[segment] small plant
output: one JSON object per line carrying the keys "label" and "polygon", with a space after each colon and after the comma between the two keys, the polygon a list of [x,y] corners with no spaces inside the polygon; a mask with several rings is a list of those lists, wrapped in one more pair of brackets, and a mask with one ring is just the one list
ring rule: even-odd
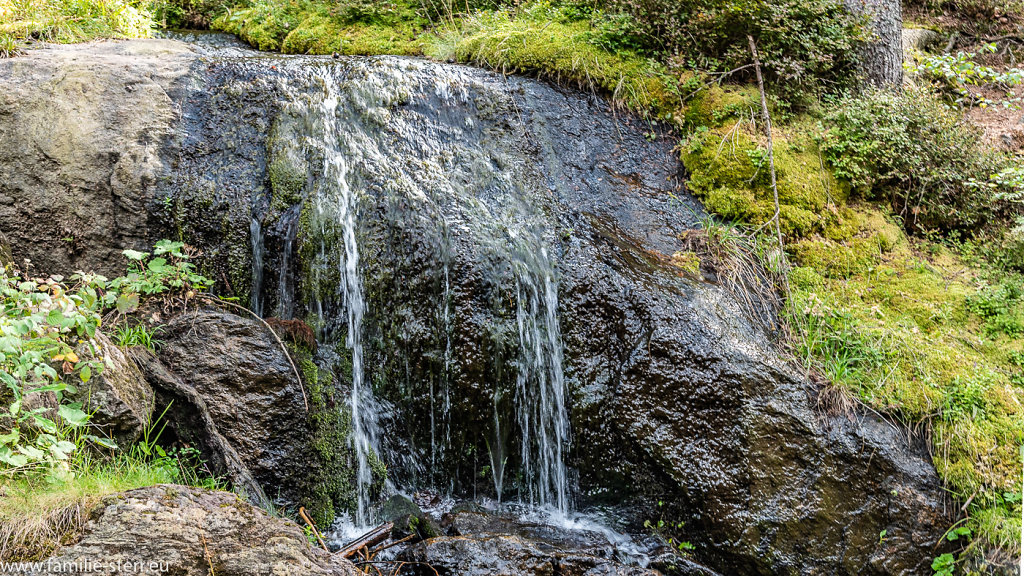
{"label": "small plant", "polygon": [[135,325],[129,325],[125,324],[117,327],[114,339],[118,346],[125,347],[138,346],[142,346],[154,352],[161,343],[156,337],[161,328],[158,327],[150,329],[146,324],[140,323]]}
{"label": "small plant", "polygon": [[956,563],[954,556],[949,553],[944,553],[934,559],[931,565],[934,572],[935,576],[953,576]]}
{"label": "small plant", "polygon": [[109,287],[118,292],[116,307],[119,313],[123,314],[134,311],[138,307],[140,296],[150,296],[161,294],[171,297],[183,295],[187,299],[212,286],[212,281],[197,272],[195,266],[189,260],[192,256],[184,243],[162,240],[155,245],[153,254],[126,249],[123,253],[129,261],[127,275],[110,281]]}
{"label": "small plant", "polygon": [[[1002,105],[1008,107],[1018,107],[1022,98],[1009,96],[1003,100],[995,101],[989,99],[973,88],[991,86],[1007,91],[1024,83],[1024,70],[1015,68],[1005,71],[998,71],[993,68],[979,64],[975,60],[979,53],[972,52],[959,52],[955,55],[945,54],[927,56],[916,63],[909,63],[905,65],[908,71],[919,74],[930,79],[941,89],[953,93],[956,103],[965,106],[977,106],[983,108],[994,105]],[[996,43],[982,45],[981,53],[994,53],[997,49]]]}
{"label": "small plant", "polygon": [[969,310],[986,320],[986,329],[990,336],[1002,334],[1012,337],[1024,335],[1024,286],[1019,281],[1017,277],[1011,276],[996,285],[987,285],[967,299],[967,306]]}
{"label": "small plant", "polygon": [[[663,513],[661,518],[654,522],[648,520],[644,522],[644,527],[651,531],[652,535],[661,540],[674,555],[682,559],[687,559],[690,553],[695,547],[688,541],[683,539],[679,536],[679,532],[684,528],[686,522],[680,521],[666,521]],[[659,509],[664,508],[664,502],[659,500],[658,505]]]}

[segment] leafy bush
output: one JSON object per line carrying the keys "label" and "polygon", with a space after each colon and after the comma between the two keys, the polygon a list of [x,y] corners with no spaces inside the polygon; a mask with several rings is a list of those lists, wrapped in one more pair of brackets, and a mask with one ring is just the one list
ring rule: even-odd
{"label": "leafy bush", "polygon": [[967,301],[968,308],[974,313],[986,320],[986,328],[989,334],[993,336],[1000,334],[1015,337],[1024,335],[1024,310],[1020,306],[1024,301],[1024,286],[1019,277],[1009,276],[996,286],[987,286],[970,296]]}
{"label": "leafy bush", "polygon": [[[74,391],[73,381],[85,383],[103,370],[102,347],[96,337],[104,312],[114,307],[122,314],[138,307],[140,295],[190,293],[210,286],[213,282],[196,273],[183,243],[162,241],[157,244],[152,259],[148,253],[125,250],[130,270],[127,276],[108,281],[101,276],[77,273],[65,282],[64,277],[30,278],[11,268],[0,268],[0,383],[4,384],[0,392],[0,463],[0,475],[10,475],[35,470],[47,471],[66,461],[85,444],[92,443],[112,447],[112,443],[86,433],[84,428],[89,418],[79,403],[69,402],[64,394]],[[53,406],[39,400],[44,395],[52,395]]]}
{"label": "leafy bush", "polygon": [[[974,87],[995,87],[1010,92],[1011,88],[1024,84],[1024,70],[1015,68],[1001,71],[978,63],[974,60],[978,54],[974,52],[959,52],[955,55],[947,54],[930,55],[921,58],[919,62],[906,65],[908,71],[919,74],[933,82],[937,87],[954,95],[956,103],[967,106],[987,107],[998,103],[1008,107],[1019,103],[1021,98],[1010,95],[1005,99],[998,101],[991,100],[978,90],[973,90]],[[998,49],[995,43],[982,45],[982,53],[993,53]]]}
{"label": "leafy bush", "polygon": [[11,55],[17,51],[18,42],[29,39],[60,43],[78,42],[102,37],[121,38],[149,37],[153,24],[148,8],[142,0],[0,0],[0,55]]}
{"label": "leafy bush", "polygon": [[646,49],[675,56],[689,67],[713,71],[727,71],[749,64],[751,60],[747,39],[748,34],[756,38],[766,72],[770,78],[794,87],[815,88],[851,77],[850,72],[856,62],[856,42],[865,35],[859,21],[845,10],[841,0],[739,0],[728,2],[713,0],[605,0],[608,11],[630,15],[630,35],[644,40]]}
{"label": "leafy bush", "polygon": [[[64,402],[64,394],[75,389],[64,377],[87,382],[104,367],[97,356],[98,346],[93,338],[100,323],[99,294],[92,278],[75,277],[76,284],[70,287],[63,284],[63,278],[29,279],[4,271],[0,273],[0,378],[11,398],[0,415],[0,457],[0,472],[5,468],[47,467],[66,460],[77,447],[72,440],[75,430],[89,420],[80,403]],[[52,395],[56,403],[55,410],[36,399]],[[99,440],[86,435],[85,440]]]}
{"label": "leafy bush", "polygon": [[959,115],[926,92],[909,90],[901,94],[884,91],[869,91],[862,95],[845,97],[836,102],[826,118],[827,129],[822,138],[822,152],[839,177],[849,181],[865,199],[889,201],[911,231],[966,229],[985,221],[994,214],[997,199],[990,189],[970,183],[999,172],[1008,161],[1002,156],[980,146],[977,130],[964,122]]}
{"label": "leafy bush", "polygon": [[227,0],[156,0],[151,5],[153,20],[163,29],[205,29],[209,27],[213,19],[225,11],[227,7]]}

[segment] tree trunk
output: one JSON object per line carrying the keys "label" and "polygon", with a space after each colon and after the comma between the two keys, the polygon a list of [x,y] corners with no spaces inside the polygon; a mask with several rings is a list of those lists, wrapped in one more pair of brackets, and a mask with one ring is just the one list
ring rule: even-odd
{"label": "tree trunk", "polygon": [[872,38],[862,46],[860,51],[862,72],[870,83],[878,87],[899,88],[902,84],[903,75],[902,24],[901,0],[845,0],[845,6],[850,12],[867,17]]}

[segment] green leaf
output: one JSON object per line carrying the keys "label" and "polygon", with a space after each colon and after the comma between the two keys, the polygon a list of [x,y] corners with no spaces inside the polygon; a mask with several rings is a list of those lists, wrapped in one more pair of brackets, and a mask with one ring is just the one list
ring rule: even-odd
{"label": "green leaf", "polygon": [[70,453],[75,451],[76,445],[67,441],[61,441],[50,446],[49,451],[56,461],[62,461],[67,459]]}
{"label": "green leaf", "polygon": [[20,467],[26,465],[28,462],[28,458],[24,455],[15,453],[9,448],[5,446],[0,446],[0,461],[13,467]]}
{"label": "green leaf", "polygon": [[13,428],[9,434],[0,435],[0,445],[4,445],[8,444],[13,445],[17,444],[20,437],[20,432],[18,428]]}
{"label": "green leaf", "polygon": [[157,273],[162,273],[168,268],[167,264],[167,260],[163,258],[154,258],[149,262],[147,266],[152,272]]}
{"label": "green leaf", "polygon": [[61,418],[73,426],[80,426],[86,423],[90,416],[79,408],[77,404],[71,405],[62,405],[58,407],[58,412]]}
{"label": "green leaf", "polygon": [[59,309],[52,309],[47,316],[47,323],[54,326],[62,326],[65,319],[63,312]]}
{"label": "green leaf", "polygon": [[86,365],[80,371],[79,375],[83,383],[87,383],[91,379],[92,373],[90,366]]}
{"label": "green leaf", "polygon": [[121,314],[126,314],[134,311],[138,308],[139,302],[139,295],[136,293],[132,293],[128,294],[123,294],[118,297],[116,303],[117,311]]}
{"label": "green leaf", "polygon": [[23,446],[18,446],[17,450],[32,460],[35,461],[43,460],[47,454],[34,446],[28,445],[21,445]]}
{"label": "green leaf", "polygon": [[57,427],[55,423],[51,420],[42,416],[36,415],[31,416],[33,419],[36,426],[48,433],[53,434],[57,433]]}
{"label": "green leaf", "polygon": [[106,448],[113,449],[118,449],[117,443],[112,440],[107,438],[98,437],[93,435],[84,435],[83,438],[94,443]]}
{"label": "green leaf", "polygon": [[148,257],[150,253],[136,251],[134,250],[128,249],[121,252],[130,260],[137,261],[141,261]]}

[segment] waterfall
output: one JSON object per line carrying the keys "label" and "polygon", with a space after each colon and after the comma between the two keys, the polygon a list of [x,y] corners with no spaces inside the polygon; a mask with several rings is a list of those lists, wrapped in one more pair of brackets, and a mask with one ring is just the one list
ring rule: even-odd
{"label": "waterfall", "polygon": [[550,506],[563,513],[569,510],[568,479],[564,458],[569,440],[569,425],[565,399],[565,384],[562,361],[562,347],[558,316],[557,288],[553,268],[545,247],[528,260],[524,260],[516,270],[517,292],[516,320],[519,334],[520,353],[516,392],[516,408],[522,437],[521,454],[522,466],[531,502],[541,506]]}
{"label": "waterfall", "polygon": [[365,526],[370,524],[370,487],[372,483],[371,458],[375,458],[378,444],[378,414],[372,391],[364,380],[362,328],[365,305],[359,269],[359,254],[356,236],[358,197],[350,182],[351,177],[345,133],[339,127],[338,118],[340,97],[336,81],[327,70],[320,73],[325,95],[319,104],[322,121],[322,133],[316,145],[323,154],[323,173],[313,203],[317,219],[321,224],[321,257],[326,260],[331,248],[327,239],[334,237],[328,230],[329,225],[339,231],[343,249],[339,251],[337,266],[340,276],[339,286],[346,311],[346,333],[345,344],[351,354],[351,390],[349,402],[351,411],[352,433],[351,440],[357,460],[357,508],[354,520],[359,525]]}
{"label": "waterfall", "polygon": [[[509,131],[504,124],[494,133],[495,111],[489,107],[496,98],[507,111],[516,109],[507,92],[484,92],[495,98],[472,99],[470,90],[492,90],[472,81],[472,72],[455,68],[442,73],[413,61],[383,68],[372,61],[354,60],[340,66],[328,64],[315,68],[317,87],[312,97],[299,96],[288,123],[278,125],[278,139],[291,142],[299,133],[309,143],[303,154],[281,153],[280,158],[307,158],[299,166],[309,174],[308,217],[301,213],[301,223],[283,224],[285,251],[290,253],[294,225],[314,241],[310,277],[302,280],[308,312],[318,317],[322,356],[342,352],[338,367],[351,366],[351,443],[356,473],[355,525],[371,523],[371,486],[382,478],[372,472],[384,463],[389,469],[386,487],[401,490],[475,491],[482,476],[491,473],[496,496],[504,501],[515,486],[521,502],[566,512],[572,505],[565,459],[570,442],[558,305],[558,281],[551,214],[546,211],[551,192],[521,159],[521,143],[491,136]],[[490,400],[483,385],[474,392],[468,376],[493,389],[493,412],[478,420],[465,418]],[[480,292],[465,292],[465,271],[481,272]],[[478,333],[467,341],[465,329],[488,317]],[[284,271],[277,279],[280,293],[288,292]],[[430,255],[423,260],[402,258],[421,250]],[[490,457],[489,470],[480,469],[479,457]],[[372,209],[360,223],[360,206]],[[282,295],[278,305],[283,311],[290,300]]]}
{"label": "waterfall", "polygon": [[287,221],[284,232],[285,243],[281,255],[281,263],[278,276],[277,285],[278,302],[276,315],[281,318],[290,319],[294,313],[294,293],[289,288],[288,279],[291,254],[293,249],[298,219],[296,215]]}
{"label": "waterfall", "polygon": [[261,295],[263,280],[263,266],[265,246],[264,241],[264,237],[259,217],[254,213],[250,221],[250,236],[252,247],[252,285],[250,299],[250,309],[258,316],[263,316]]}

